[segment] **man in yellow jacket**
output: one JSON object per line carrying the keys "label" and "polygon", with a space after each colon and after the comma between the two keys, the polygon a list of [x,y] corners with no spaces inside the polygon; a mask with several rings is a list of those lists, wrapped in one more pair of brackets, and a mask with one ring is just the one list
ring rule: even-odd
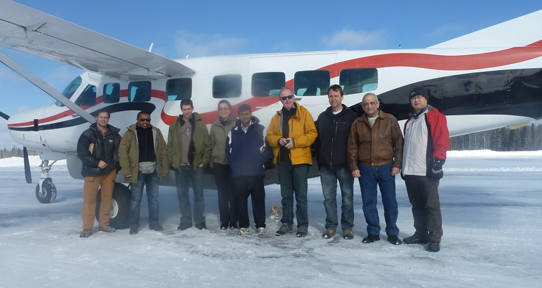
{"label": "man in yellow jacket", "polygon": [[267,132],[267,140],[273,149],[274,161],[278,168],[283,210],[282,225],[275,235],[280,236],[293,232],[293,199],[294,193],[297,202],[296,216],[298,229],[296,237],[306,237],[308,232],[307,181],[309,167],[312,163],[312,157],[310,147],[318,136],[313,118],[309,111],[294,101],[294,93],[290,88],[284,87],[280,91],[279,96],[283,107],[272,119]]}
{"label": "man in yellow jacket", "polygon": [[162,232],[163,228],[158,222],[159,216],[159,202],[158,198],[159,182],[162,178],[168,174],[169,168],[167,156],[166,144],[160,130],[150,124],[151,118],[149,113],[141,111],[136,117],[137,123],[128,127],[121,141],[118,153],[121,166],[125,181],[132,183],[131,188],[130,221],[130,235],[138,234],[140,215],[140,207],[144,185],[146,186],[148,202],[149,218],[149,229]]}

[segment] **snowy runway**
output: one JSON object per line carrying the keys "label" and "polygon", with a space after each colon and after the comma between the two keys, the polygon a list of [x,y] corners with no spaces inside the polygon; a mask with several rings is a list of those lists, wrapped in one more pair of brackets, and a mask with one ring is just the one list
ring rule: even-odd
{"label": "snowy runway", "polygon": [[[216,191],[205,191],[207,232],[192,228],[182,232],[175,230],[180,221],[176,191],[171,187],[160,187],[160,215],[165,231],[161,233],[148,230],[146,200],[142,204],[142,229],[137,236],[129,235],[126,229],[110,234],[95,232],[89,239],[80,239],[78,233],[81,229],[82,181],[71,179],[63,163],[55,164],[51,176],[58,190],[57,200],[52,204],[39,204],[33,193],[40,171],[33,169],[34,184],[25,184],[21,159],[0,159],[0,287],[228,287],[326,287],[338,285],[347,287],[538,287],[541,280],[540,272],[542,249],[539,243],[542,236],[542,152],[519,152],[505,153],[473,152],[451,152],[444,167],[445,175],[440,185],[444,233],[441,253],[428,253],[422,245],[393,246],[387,242],[385,233],[381,233],[381,241],[371,244],[362,244],[361,240],[366,234],[358,183],[355,181],[355,239],[350,241],[337,237],[331,240],[321,239],[325,220],[322,194],[318,177],[309,181],[309,237],[297,238],[292,235],[276,237],[270,228],[266,237],[238,236],[234,231],[219,231]],[[414,231],[410,206],[403,181],[397,176],[400,238],[410,236]],[[280,200],[279,186],[266,186],[266,208]],[[383,226],[383,211],[379,203],[380,218]]]}

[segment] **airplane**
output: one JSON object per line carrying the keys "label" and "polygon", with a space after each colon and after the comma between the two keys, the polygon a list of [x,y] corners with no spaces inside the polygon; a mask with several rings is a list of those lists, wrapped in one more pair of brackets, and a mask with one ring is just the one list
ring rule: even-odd
{"label": "airplane", "polygon": [[[340,84],[345,92],[343,103],[361,115],[360,99],[367,91],[377,94],[383,111],[393,114],[402,126],[411,109],[407,94],[415,86],[425,86],[430,94],[429,103],[446,115],[451,136],[459,135],[508,126],[514,128],[542,118],[542,35],[542,10],[423,49],[303,52],[220,56],[172,60],[111,38],[26,6],[7,0],[0,0],[0,45],[86,70],[60,93],[0,51],[0,61],[55,99],[56,103],[34,108],[11,115],[0,114],[7,121],[11,137],[26,148],[37,150],[42,161],[40,180],[36,187],[36,196],[41,203],[53,203],[57,192],[49,173],[55,161],[66,158],[69,174],[76,179],[81,179],[81,163],[76,154],[76,145],[80,135],[94,120],[95,112],[105,107],[111,114],[110,124],[121,129],[121,134],[133,123],[139,110],[150,111],[153,125],[159,128],[167,139],[169,125],[181,114],[180,100],[190,97],[208,127],[218,116],[217,105],[220,100],[228,99],[235,109],[242,104],[248,104],[264,126],[282,106],[278,98],[278,91],[285,86],[294,90],[296,102],[307,108],[315,118],[329,106],[326,93],[329,85]],[[116,183],[112,201],[111,226],[124,229],[128,226],[130,189],[121,183]],[[265,184],[278,183],[277,169],[266,170]],[[213,175],[205,174],[205,189],[214,189]],[[175,186],[173,172],[160,183],[167,186]],[[31,183],[27,154],[25,154],[25,175]],[[312,165],[310,176],[318,176],[317,165]]]}

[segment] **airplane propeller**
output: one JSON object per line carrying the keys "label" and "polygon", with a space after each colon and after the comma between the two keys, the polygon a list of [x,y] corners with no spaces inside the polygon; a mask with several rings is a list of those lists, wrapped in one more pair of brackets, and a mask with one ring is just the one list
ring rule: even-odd
{"label": "airplane propeller", "polygon": [[26,147],[23,147],[24,168],[25,174],[25,178],[27,183],[31,184],[32,182],[32,177],[31,175],[29,161],[28,152]]}
{"label": "airplane propeller", "polygon": [[10,117],[6,114],[2,112],[0,112],[0,117],[5,118],[3,119],[8,120],[9,118]]}
{"label": "airplane propeller", "polygon": [[[30,169],[28,154],[27,148],[25,147],[23,147],[23,148],[24,168],[26,181],[28,184],[32,183],[32,179]],[[4,118],[5,120],[9,120],[10,116],[2,112],[0,112],[0,117]]]}

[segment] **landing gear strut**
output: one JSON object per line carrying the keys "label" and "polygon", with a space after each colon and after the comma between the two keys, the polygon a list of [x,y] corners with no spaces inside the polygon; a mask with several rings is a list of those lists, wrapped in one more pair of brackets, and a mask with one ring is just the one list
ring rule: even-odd
{"label": "landing gear strut", "polygon": [[41,203],[52,203],[56,199],[57,191],[55,186],[52,181],[52,180],[49,176],[49,172],[56,160],[49,164],[49,160],[42,160],[42,161],[39,167],[41,168],[41,174],[39,184],[37,184],[35,192],[37,200]]}

